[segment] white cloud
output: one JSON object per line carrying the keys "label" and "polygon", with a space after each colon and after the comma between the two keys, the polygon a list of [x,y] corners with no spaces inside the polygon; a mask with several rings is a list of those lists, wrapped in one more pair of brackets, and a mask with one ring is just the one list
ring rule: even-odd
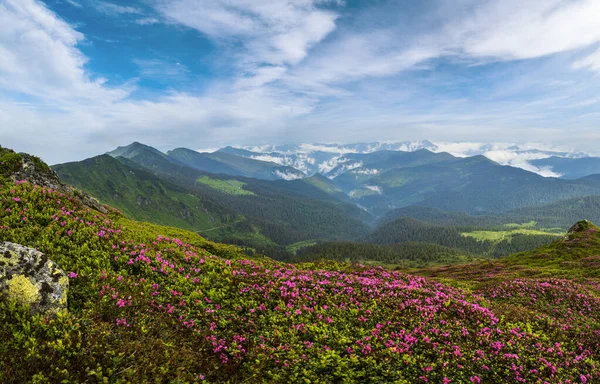
{"label": "white cloud", "polygon": [[[574,50],[600,42],[600,29],[597,24],[600,19],[600,3],[596,0],[525,0],[466,0],[438,4],[440,9],[428,18],[415,20],[405,19],[401,12],[395,26],[385,25],[379,29],[363,30],[347,33],[335,40],[329,42],[286,78],[287,83],[302,89],[316,90],[323,95],[340,94],[332,85],[373,77],[387,77],[409,70],[425,68],[432,59],[448,58],[474,64],[496,61],[531,59]],[[594,68],[600,62],[595,55],[580,65]],[[423,32],[421,24],[432,25],[431,29]]]}
{"label": "white cloud", "polygon": [[368,186],[368,184],[365,188],[371,191],[373,191],[379,194],[380,196],[382,193],[382,189],[378,186]]}
{"label": "white cloud", "polygon": [[278,178],[285,180],[289,180],[287,181],[302,179],[304,176],[297,173],[283,172],[276,170],[275,173]]}
{"label": "white cloud", "polygon": [[123,98],[128,93],[123,89],[110,89],[104,86],[102,79],[93,80],[86,74],[84,69],[87,59],[76,46],[85,40],[83,36],[37,1],[27,0],[5,0],[0,5],[0,89],[3,89],[49,100],[50,104],[57,104],[67,100],[85,104],[91,100],[95,103],[101,103],[113,101]]}
{"label": "white cloud", "polygon": [[83,5],[82,5],[75,0],[63,0],[67,3],[75,7],[79,8],[83,8]]}
{"label": "white cloud", "polygon": [[146,18],[142,18],[135,20],[135,23],[139,25],[151,25],[156,24],[160,22],[160,20],[154,17],[144,17]]}
{"label": "white cloud", "polygon": [[503,0],[501,1],[485,1],[480,3],[471,16],[452,25],[446,30],[457,39],[460,46],[466,54],[478,57],[491,57],[511,60],[533,58],[584,47],[600,41],[600,29],[597,24],[600,19],[600,3],[596,0],[577,0],[573,1],[555,0]]}
{"label": "white cloud", "polygon": [[106,1],[97,0],[92,3],[95,8],[100,12],[110,15],[135,14],[141,14],[144,12],[139,8],[119,5]]}
{"label": "white cloud", "polygon": [[528,161],[538,159],[547,158],[551,155],[540,153],[521,153],[505,149],[506,150],[493,150],[484,152],[483,155],[490,159],[503,165],[508,165],[526,170],[532,172],[537,173],[545,177],[559,177],[563,174],[553,172],[551,168],[543,167],[537,167],[529,163]]}
{"label": "white cloud", "polygon": [[356,174],[365,175],[376,175],[380,173],[381,172],[377,169],[373,169],[363,168],[361,169],[357,169],[353,171],[352,172]]}
{"label": "white cloud", "polygon": [[167,77],[182,77],[186,75],[190,72],[188,68],[178,62],[172,62],[156,59],[145,60],[139,59],[135,59],[134,62],[140,69],[140,74],[145,77],[158,77],[162,78]]}
{"label": "white cloud", "polygon": [[573,69],[584,69],[600,73],[600,48],[593,53],[573,63]]}
{"label": "white cloud", "polygon": [[228,41],[228,39],[240,39],[246,52],[239,58],[244,70],[252,79],[242,79],[243,85],[259,86],[279,78],[285,71],[285,66],[297,64],[307,56],[309,49],[323,39],[335,29],[335,22],[338,17],[335,13],[316,7],[324,3],[338,3],[335,1],[307,0],[207,0],[200,2],[192,0],[155,0],[155,8],[169,20],[195,29],[211,37],[217,41]]}

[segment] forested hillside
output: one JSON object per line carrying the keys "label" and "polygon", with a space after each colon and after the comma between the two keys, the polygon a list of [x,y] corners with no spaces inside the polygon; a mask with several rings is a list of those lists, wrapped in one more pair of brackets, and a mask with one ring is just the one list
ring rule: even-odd
{"label": "forested hillside", "polygon": [[326,242],[302,248],[294,255],[290,257],[287,261],[300,262],[309,262],[331,260],[344,262],[369,263],[374,263],[378,265],[385,265],[392,268],[414,268],[432,265],[445,265],[465,263],[479,258],[470,254],[470,253],[432,243],[418,242],[405,242],[400,244],[384,245],[350,242]]}
{"label": "forested hillside", "polygon": [[499,238],[487,239],[484,234],[476,232],[482,228],[474,227],[464,227],[444,226],[432,224],[406,217],[388,223],[381,226],[365,238],[366,242],[375,244],[386,245],[414,242],[432,243],[462,251],[472,255],[485,256],[494,258],[525,250],[530,250],[555,240],[558,235],[547,233],[511,231]]}
{"label": "forested hillside", "polygon": [[122,163],[107,155],[103,155],[78,162],[59,165],[53,167],[64,182],[74,185],[88,192],[105,203],[117,208],[131,218],[198,231],[220,226],[239,220],[241,216],[233,211],[225,209],[213,199],[207,198],[201,198],[180,187],[159,178],[150,172],[142,169],[134,169]]}
{"label": "forested hillside", "polygon": [[[69,182],[122,210],[131,217],[160,224],[169,224],[197,231],[210,238],[260,249],[290,244],[310,239],[331,240],[349,240],[364,236],[369,228],[360,220],[368,214],[358,208],[339,201],[312,184],[306,183],[301,194],[268,182],[255,179],[209,174],[172,161],[151,148],[138,145],[134,155],[129,158],[119,156],[114,159],[104,156],[84,161],[54,166],[55,170]],[[118,188],[123,183],[123,190]]]}
{"label": "forested hillside", "polygon": [[357,202],[378,216],[384,215],[391,210],[411,205],[417,205],[449,211],[464,212],[475,214],[499,214],[523,207],[547,204],[565,199],[600,194],[600,185],[590,180],[564,180],[544,177],[518,168],[500,165],[482,156],[475,156],[466,158],[456,158],[451,160],[416,166],[396,168],[381,174],[376,174],[362,182],[361,193],[357,196]]}

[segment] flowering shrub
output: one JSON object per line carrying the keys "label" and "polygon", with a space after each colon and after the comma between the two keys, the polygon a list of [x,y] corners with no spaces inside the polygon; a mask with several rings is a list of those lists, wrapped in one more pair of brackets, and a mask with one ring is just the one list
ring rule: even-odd
{"label": "flowering shrub", "polygon": [[600,290],[597,282],[513,279],[492,282],[473,292],[397,271],[333,262],[290,265],[263,258],[248,259],[235,248],[208,242],[193,233],[131,221],[115,213],[103,215],[76,204],[71,196],[23,183],[5,185],[0,190],[0,241],[11,241],[40,249],[67,271],[70,279],[69,312],[53,317],[29,316],[26,309],[5,300],[0,305],[0,382],[273,382],[301,382],[498,383],[502,382],[575,383],[600,381]]}

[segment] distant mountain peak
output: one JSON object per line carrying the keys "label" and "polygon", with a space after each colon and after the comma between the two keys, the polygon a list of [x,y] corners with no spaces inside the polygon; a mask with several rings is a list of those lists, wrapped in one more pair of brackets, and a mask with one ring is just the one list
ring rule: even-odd
{"label": "distant mountain peak", "polygon": [[123,157],[130,158],[144,151],[152,152],[163,156],[167,156],[157,149],[148,145],[135,141],[130,144],[125,146],[118,146],[115,150],[107,152],[106,154],[115,157],[121,156]]}

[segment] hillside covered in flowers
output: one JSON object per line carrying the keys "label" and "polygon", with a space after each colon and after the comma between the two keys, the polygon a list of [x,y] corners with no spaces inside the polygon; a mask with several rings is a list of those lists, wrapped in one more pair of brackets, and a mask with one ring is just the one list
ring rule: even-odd
{"label": "hillside covered in flowers", "polygon": [[[68,310],[54,315],[30,315],[28,309],[15,301],[3,299],[0,304],[0,383],[72,383],[91,382],[130,383],[153,382],[188,383],[214,382],[365,383],[600,383],[600,283],[587,275],[574,273],[571,278],[500,276],[474,285],[449,275],[437,280],[384,269],[334,262],[288,265],[265,258],[248,258],[236,248],[209,242],[194,233],[132,221],[111,209],[105,214],[80,204],[75,196],[25,182],[4,182],[0,189],[0,239],[39,249],[69,274]],[[576,259],[561,268],[598,270],[597,263],[578,264]],[[597,227],[590,225],[584,234],[598,240]]]}

